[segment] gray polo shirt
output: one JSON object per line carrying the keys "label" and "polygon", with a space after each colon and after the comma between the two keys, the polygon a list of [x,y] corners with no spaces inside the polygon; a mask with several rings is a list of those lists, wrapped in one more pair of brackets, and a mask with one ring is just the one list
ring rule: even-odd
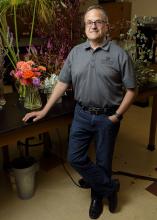
{"label": "gray polo shirt", "polygon": [[120,105],[123,98],[123,88],[136,88],[136,81],[131,59],[126,52],[112,41],[105,41],[102,47],[100,47],[94,50],[91,47],[88,41],[76,46],[70,52],[60,73],[59,77],[59,81],[74,85],[73,86],[75,100],[87,106],[94,106],[103,107],[106,105]]}

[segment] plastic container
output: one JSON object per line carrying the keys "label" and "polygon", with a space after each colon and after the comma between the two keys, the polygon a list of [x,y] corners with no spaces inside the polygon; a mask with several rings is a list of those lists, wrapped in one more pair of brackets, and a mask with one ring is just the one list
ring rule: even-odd
{"label": "plastic container", "polygon": [[39,169],[39,166],[35,158],[31,157],[20,157],[18,158],[17,158],[12,161],[12,165],[13,173],[15,177],[15,181],[18,197],[22,199],[31,199],[35,192],[35,185],[36,173]]}

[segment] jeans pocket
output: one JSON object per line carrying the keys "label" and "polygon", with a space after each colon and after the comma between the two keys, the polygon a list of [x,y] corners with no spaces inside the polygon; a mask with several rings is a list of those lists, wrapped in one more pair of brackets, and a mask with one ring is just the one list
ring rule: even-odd
{"label": "jeans pocket", "polygon": [[78,121],[82,120],[80,121],[85,120],[89,120],[89,116],[88,113],[83,110],[82,107],[81,108],[78,104],[75,109],[75,113],[74,116],[77,121],[80,120]]}
{"label": "jeans pocket", "polygon": [[114,122],[109,119],[109,116],[105,116],[106,121],[110,124],[112,125],[116,125],[120,123],[118,122],[120,121]]}

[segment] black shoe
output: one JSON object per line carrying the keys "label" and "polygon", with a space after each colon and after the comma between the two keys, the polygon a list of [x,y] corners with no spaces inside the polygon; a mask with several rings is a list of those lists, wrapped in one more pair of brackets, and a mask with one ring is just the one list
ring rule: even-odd
{"label": "black shoe", "polygon": [[116,179],[115,182],[116,182],[116,186],[117,186],[115,190],[108,198],[109,206],[109,210],[111,213],[115,213],[116,209],[117,209],[118,201],[118,195],[117,195],[120,188],[120,185],[119,180]]}
{"label": "black shoe", "polygon": [[81,188],[87,188],[85,189],[90,188],[90,186],[88,182],[86,182],[82,177],[78,182]]}
{"label": "black shoe", "polygon": [[103,210],[103,208],[102,199],[98,198],[93,198],[95,199],[92,199],[90,206],[89,213],[89,217],[92,219],[97,219],[101,214]]}

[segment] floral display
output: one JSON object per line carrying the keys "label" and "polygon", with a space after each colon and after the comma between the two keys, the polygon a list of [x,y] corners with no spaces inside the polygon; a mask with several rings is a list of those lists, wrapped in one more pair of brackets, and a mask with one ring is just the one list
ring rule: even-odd
{"label": "floral display", "polygon": [[31,110],[40,108],[42,105],[39,92],[39,87],[40,89],[43,82],[47,75],[46,68],[43,66],[37,65],[31,60],[28,61],[21,61],[17,62],[15,70],[13,70],[12,69],[11,74],[15,79],[18,83],[18,90],[20,98],[20,99],[24,100],[24,107]]}
{"label": "floral display", "polygon": [[[21,60],[33,60],[36,65],[41,65],[46,66],[47,72],[50,74],[54,73],[54,74],[58,75],[69,52],[74,45],[80,41],[80,23],[79,8],[80,4],[79,0],[72,1],[70,0],[55,0],[51,1],[47,0],[42,1],[40,0],[35,0],[29,1],[20,0],[10,1],[0,2],[0,38],[2,38],[2,48],[5,54],[6,59],[5,65],[7,68],[6,74],[12,69],[16,69],[16,64]],[[6,75],[6,76],[7,80],[11,79]],[[2,57],[2,61],[4,61],[4,57]]]}
{"label": "floral display", "polygon": [[58,75],[54,74],[48,74],[45,67],[40,65],[37,65],[31,60],[28,61],[21,61],[17,62],[16,67],[16,69],[11,71],[11,74],[15,79],[18,83],[18,88],[20,99],[24,100],[24,107],[32,110],[33,109],[39,108],[42,106],[39,92],[39,88],[44,94],[46,94],[48,98],[52,92],[58,81]]}
{"label": "floral display", "polygon": [[[0,34],[2,49],[5,56],[6,77],[7,81],[12,80],[7,74],[11,71],[11,76],[13,76],[15,83],[15,87],[18,89],[20,100],[24,101],[28,99],[28,93],[35,93],[35,90],[39,92],[50,93],[54,87],[54,83],[51,81],[55,80],[53,74],[58,75],[68,54],[73,46],[80,41],[80,25],[81,23],[79,13],[80,1],[78,0],[70,1],[72,0],[55,0],[51,1],[47,0],[42,1],[40,0],[35,0],[29,1],[20,0],[0,2]],[[4,57],[0,56],[1,63],[0,65],[4,63]],[[28,100],[34,100],[33,96]]]}
{"label": "floral display", "polygon": [[31,60],[27,61],[21,61],[17,62],[16,67],[16,69],[11,71],[11,75],[13,75],[18,82],[22,85],[27,86],[31,85],[36,87],[40,87],[42,82],[43,81],[46,75],[46,68],[43,66],[38,66]]}
{"label": "floral display", "polygon": [[143,27],[147,24],[153,22],[153,17],[149,16],[138,17],[135,15],[130,24],[131,27],[126,34],[121,33],[120,38],[120,45],[128,52],[132,59],[134,65],[137,81],[138,88],[139,87],[141,87],[148,82],[150,78],[154,78],[156,74],[154,68],[153,70],[150,66],[153,55],[153,41],[150,43],[147,37],[143,31]]}

